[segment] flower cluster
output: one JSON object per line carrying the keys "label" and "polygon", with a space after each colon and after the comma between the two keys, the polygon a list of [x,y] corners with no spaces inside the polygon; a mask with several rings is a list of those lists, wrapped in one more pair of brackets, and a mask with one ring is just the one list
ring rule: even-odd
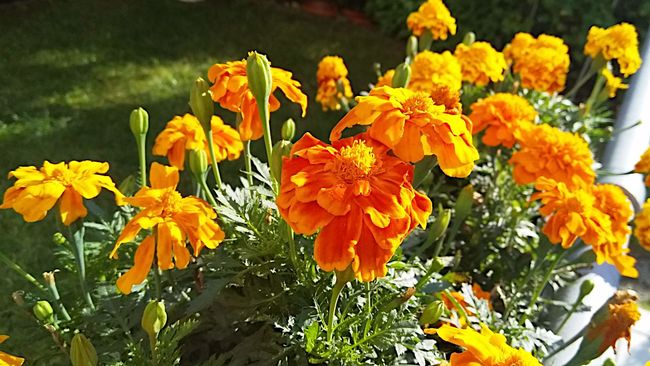
{"label": "flower cluster", "polygon": [[504,72],[508,68],[504,55],[500,52],[496,51],[488,42],[479,41],[471,44],[469,46],[462,43],[457,45],[454,55],[460,64],[462,75],[462,80],[472,83],[479,86],[484,86],[490,82],[498,82],[504,80]]}
{"label": "flower cluster", "polygon": [[442,0],[428,0],[420,6],[417,12],[411,13],[407,19],[407,25],[414,35],[421,36],[428,31],[435,40],[446,40],[449,34],[454,35],[456,32],[456,22]]}
{"label": "flower cluster", "polygon": [[462,77],[461,66],[458,61],[451,52],[447,51],[440,53],[436,53],[429,51],[424,51],[416,55],[411,65],[412,72],[410,81],[408,87],[415,91],[422,91],[430,94],[437,86],[445,86],[454,91],[459,91],[462,85]]}
{"label": "flower cluster", "polygon": [[324,110],[337,110],[341,109],[341,103],[342,99],[349,99],[353,96],[349,80],[347,79],[348,71],[341,57],[335,56],[326,56],[318,64],[317,76],[318,88],[316,99],[322,106]]}
{"label": "flower cluster", "polygon": [[521,138],[521,131],[530,128],[536,117],[537,113],[533,106],[525,99],[517,95],[506,93],[497,93],[481,99],[470,106],[472,112],[469,117],[473,123],[473,134],[485,130],[482,140],[487,146],[497,146],[501,145],[507,148],[512,148],[517,140]]}
{"label": "flower cluster", "polygon": [[639,68],[641,64],[641,60],[638,48],[638,36],[634,26],[627,23],[621,23],[605,29],[596,26],[592,26],[589,31],[584,49],[584,53],[593,58],[601,56],[606,60],[617,60],[621,72],[626,77],[635,73]]}

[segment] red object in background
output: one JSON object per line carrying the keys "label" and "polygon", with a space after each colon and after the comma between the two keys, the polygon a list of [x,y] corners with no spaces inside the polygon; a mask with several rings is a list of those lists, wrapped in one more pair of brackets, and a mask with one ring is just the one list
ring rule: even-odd
{"label": "red object in background", "polygon": [[351,22],[358,25],[366,27],[372,27],[372,22],[368,16],[363,12],[358,10],[352,9],[343,8],[341,12],[343,16]]}
{"label": "red object in background", "polygon": [[322,0],[306,0],[301,3],[301,8],[307,12],[317,15],[328,17],[332,17],[336,16],[338,12],[337,7],[332,1]]}

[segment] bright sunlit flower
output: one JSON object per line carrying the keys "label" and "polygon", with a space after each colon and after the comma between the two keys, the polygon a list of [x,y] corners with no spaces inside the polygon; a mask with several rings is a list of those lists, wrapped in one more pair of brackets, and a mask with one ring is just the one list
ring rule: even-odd
{"label": "bright sunlit flower", "polygon": [[637,239],[640,245],[646,250],[650,251],[650,198],[644,204],[642,210],[636,216],[634,220],[634,227],[635,225],[634,234]]}
{"label": "bright sunlit flower", "polygon": [[[473,283],[471,287],[473,293],[476,298],[481,300],[485,300],[491,308],[491,293],[488,291],[484,291],[478,283]],[[471,312],[467,309],[468,305],[462,293],[457,291],[451,291],[450,293],[459,304],[463,307],[465,311],[471,314]],[[445,296],[441,296],[442,300],[444,304],[447,309],[451,310],[455,309],[455,306],[450,299]]]}
{"label": "bright sunlit flower", "polygon": [[584,49],[584,53],[590,57],[595,58],[600,55],[606,60],[616,60],[619,65],[620,71],[626,77],[635,73],[640,67],[642,61],[639,52],[637,31],[633,25],[626,23],[621,23],[605,29],[596,26],[592,26],[589,31]]}
{"label": "bright sunlit flower", "polygon": [[61,221],[66,226],[87,215],[87,210],[83,203],[83,199],[91,199],[97,197],[103,188],[114,193],[117,204],[121,204],[123,196],[118,190],[110,177],[103,174],[109,170],[109,164],[105,162],[83,161],[72,161],[68,163],[63,162],[54,164],[46,160],[42,167],[38,169],[34,166],[20,167],[9,173],[9,177],[15,177],[16,181],[4,194],[4,200],[0,208],[6,209],[11,208],[23,216],[24,221],[32,222],[41,221],[58,201]]}
{"label": "bright sunlit flower", "polygon": [[635,165],[634,172],[646,175],[645,180],[646,186],[650,186],[650,148],[647,148],[645,152],[641,156],[639,160]]}
{"label": "bright sunlit flower", "polygon": [[489,146],[497,146],[501,145],[507,148],[512,148],[520,134],[520,130],[533,123],[537,115],[537,113],[533,106],[524,98],[517,95],[506,93],[497,93],[481,99],[470,106],[472,112],[469,117],[473,123],[473,133],[475,134],[483,130],[486,131],[482,138],[483,143]]}
{"label": "bright sunlit flower", "polygon": [[606,86],[608,93],[609,98],[614,98],[618,90],[623,89],[628,89],[629,85],[623,83],[622,79],[615,76],[608,68],[602,68],[601,73],[604,77],[606,82]]}
{"label": "bright sunlit flower", "polygon": [[407,25],[414,35],[418,36],[422,36],[426,30],[431,31],[431,35],[434,40],[447,40],[448,34],[455,35],[456,31],[456,22],[442,0],[428,0],[421,5],[417,11],[410,14],[407,19]]}
{"label": "bright sunlit flower", "polygon": [[316,139],[307,132],[293,147],[289,158],[284,158],[280,192],[277,198],[277,206],[282,216],[297,234],[311,235],[320,230],[315,242],[314,254],[316,262],[325,271],[346,270],[350,265],[358,280],[369,281],[386,275],[386,264],[406,236],[418,225],[424,227],[431,212],[431,201],[411,186],[413,166],[387,154],[386,147],[363,135],[336,141],[330,146]]}
{"label": "bright sunlit flower", "polygon": [[448,51],[441,53],[436,53],[429,51],[423,51],[416,55],[411,65],[411,76],[408,88],[415,91],[421,91],[429,93],[437,86],[441,85],[447,87],[453,91],[459,91],[462,85],[462,76],[461,67],[457,59]]}
{"label": "bright sunlit flower", "polygon": [[429,155],[435,155],[443,172],[451,177],[467,177],[474,167],[474,161],[478,159],[478,153],[472,142],[472,125],[469,119],[456,111],[446,109],[445,105],[436,105],[427,94],[402,88],[381,87],[372,89],[369,95],[356,98],[358,103],[332,130],[329,138],[333,141],[339,140],[344,129],[357,125],[369,125],[367,132],[369,136],[391,148],[397,157],[408,162],[416,162]]}
{"label": "bright sunlit flower", "polygon": [[150,177],[151,187],[142,187],[134,197],[128,197],[124,199],[127,203],[143,209],[129,221],[118,238],[110,258],[117,258],[117,252],[122,244],[134,241],[141,230],[150,230],[154,231],[141,242],[135,253],[134,266],[117,280],[117,287],[123,294],[129,294],[133,286],[142,283],[146,278],[152,266],[154,257],[157,258],[157,267],[163,270],[175,268],[185,269],[189,263],[191,254],[186,245],[188,240],[193,248],[193,255],[198,256],[203,247],[215,249],[224,238],[224,233],[215,221],[217,215],[207,202],[193,196],[183,197],[175,190],[179,180],[178,169],[153,162]]}
{"label": "bright sunlit flower", "polygon": [[543,34],[536,38],[527,33],[517,33],[511,42],[503,51],[508,62],[513,64],[513,71],[520,75],[522,86],[540,91],[553,92],[561,92],[564,88],[567,74],[569,69],[570,61],[568,52],[568,48],[561,38]]}
{"label": "bright sunlit flower", "polygon": [[[24,361],[24,359],[16,356],[10,355],[6,353],[0,351],[0,366],[18,366],[23,365]],[[7,340],[9,337],[5,335],[0,335],[0,344]]]}
{"label": "bright sunlit flower", "polygon": [[500,52],[496,51],[488,42],[475,42],[468,46],[462,43],[457,45],[454,55],[460,64],[462,73],[462,79],[479,86],[487,85],[490,81],[495,82],[504,80],[504,72],[507,67],[504,55]]}
{"label": "bright sunlit flower", "polygon": [[378,78],[377,82],[374,87],[390,86],[388,87],[392,86],[392,80],[396,71],[393,69],[388,69],[382,76]]}
{"label": "bright sunlit flower", "polygon": [[516,349],[508,345],[504,336],[497,333],[493,333],[490,329],[483,325],[480,333],[470,328],[461,329],[445,324],[439,328],[436,332],[443,340],[457,345],[466,349],[461,353],[452,353],[450,360],[450,366],[510,366],[514,365],[521,366],[541,366],[543,365],[528,352],[521,348]]}
{"label": "bright sunlit flower", "polygon": [[337,110],[341,109],[341,102],[342,98],[350,99],[353,96],[349,81],[347,77],[348,71],[341,57],[335,56],[326,56],[318,64],[317,76],[318,88],[316,99],[322,106],[324,110]]}
{"label": "bright sunlit flower", "polygon": [[[175,116],[172,120],[168,122],[164,130],[157,136],[153,149],[153,155],[167,156],[170,164],[180,170],[184,170],[186,150],[187,151],[204,149],[210,158],[208,143],[205,133],[200,123],[196,117],[190,114],[186,114],[183,116]],[[211,123],[212,134],[215,147],[215,156],[218,162],[225,160],[235,160],[239,157],[243,148],[243,144],[237,131],[231,127],[225,124],[221,118],[217,116],[212,116]]]}
{"label": "bright sunlit flower", "polygon": [[542,124],[519,130],[521,135],[518,141],[521,148],[513,154],[510,163],[514,165],[513,178],[517,184],[527,184],[535,182],[539,177],[545,177],[564,183],[571,188],[594,184],[595,173],[592,167],[593,163],[593,156],[586,141],[577,134],[566,132],[546,124]]}
{"label": "bright sunlit flower", "polygon": [[[241,112],[242,120],[239,126],[239,131],[242,141],[255,140],[263,136],[263,129],[255,99],[248,87],[246,68],[246,60],[215,64],[208,70],[208,78],[213,84],[211,88],[212,98],[224,108],[236,112]],[[269,112],[275,111],[280,107],[280,103],[273,93],[278,87],[289,100],[300,105],[302,109],[302,117],[306,114],[307,102],[307,97],[300,89],[300,83],[292,78],[292,73],[279,68],[272,67],[272,90],[269,102]]]}

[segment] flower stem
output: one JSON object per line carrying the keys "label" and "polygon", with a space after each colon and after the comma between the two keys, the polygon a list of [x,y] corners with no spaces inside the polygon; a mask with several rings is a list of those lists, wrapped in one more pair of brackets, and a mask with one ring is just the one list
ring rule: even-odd
{"label": "flower stem", "polygon": [[0,253],[0,261],[4,263],[8,267],[14,271],[26,280],[43,292],[47,292],[47,289],[30,274],[23,269],[17,264],[10,259],[1,252]]}
{"label": "flower stem", "polygon": [[244,160],[247,180],[250,186],[254,185],[253,184],[252,166],[251,161],[250,140],[244,142]]}
{"label": "flower stem", "polygon": [[147,177],[146,172],[147,168],[146,163],[146,145],[145,147],[146,132],[145,134],[141,134],[140,138],[136,139],[136,142],[138,150],[139,163],[140,173],[140,183],[141,187],[147,186]]}
{"label": "flower stem", "polygon": [[214,143],[212,134],[212,130],[209,130],[207,138],[208,138],[208,142],[212,169],[215,181],[218,189],[221,190],[222,188],[222,182],[214,148]]}
{"label": "flower stem", "polygon": [[83,221],[78,221],[78,229],[72,230],[71,226],[67,226],[68,238],[69,241],[72,245],[72,251],[75,258],[82,295],[86,303],[91,310],[96,310],[91,296],[87,288],[86,281],[84,237],[85,231]]}
{"label": "flower stem", "polygon": [[447,288],[443,292],[444,296],[447,297],[458,311],[465,323],[465,324],[469,324],[468,317],[466,312],[462,305],[458,302],[450,292]]}
{"label": "flower stem", "polygon": [[342,281],[338,278],[332,290],[330,301],[328,318],[327,331],[327,340],[329,344],[332,340],[333,332],[333,321],[335,312],[337,307],[338,299],[342,290],[346,283],[346,281]]}
{"label": "flower stem", "polygon": [[47,272],[43,274],[48,288],[58,314],[66,321],[70,321],[71,318],[67,310],[61,300],[56,283],[54,277],[54,272]]}
{"label": "flower stem", "polygon": [[521,326],[528,318],[530,312],[537,301],[541,293],[548,283],[558,263],[559,263],[566,253],[566,250],[563,250],[560,254],[556,255],[556,258],[550,263],[544,276],[542,281],[536,286],[527,307],[527,311],[522,316],[519,322]]}
{"label": "flower stem", "polygon": [[203,191],[206,195],[210,204],[214,207],[217,207],[217,203],[210,189],[207,185],[205,179],[201,179],[199,183]]}
{"label": "flower stem", "polygon": [[[264,139],[265,147],[267,158],[267,162],[270,167],[272,160],[271,158],[272,154],[272,139],[270,127],[270,114],[268,108],[268,100],[267,103],[262,104],[258,104],[259,113],[263,128],[264,132]],[[278,184],[276,180],[272,180],[273,188],[274,191],[277,195],[278,189]]]}

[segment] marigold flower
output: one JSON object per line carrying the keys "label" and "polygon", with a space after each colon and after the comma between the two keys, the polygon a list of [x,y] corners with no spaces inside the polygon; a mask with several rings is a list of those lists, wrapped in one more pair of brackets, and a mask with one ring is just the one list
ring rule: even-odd
{"label": "marigold flower", "polygon": [[488,42],[479,41],[475,42],[468,46],[462,43],[457,45],[454,55],[460,64],[462,73],[462,80],[481,86],[487,85],[490,81],[495,82],[504,80],[504,71],[508,68],[504,55],[500,52],[496,51]]}
{"label": "marigold flower", "polygon": [[637,239],[640,245],[646,250],[650,251],[650,198],[643,205],[642,210],[636,216],[634,220],[634,227],[635,225],[634,234]]}
{"label": "marigold flower", "polygon": [[543,34],[536,38],[527,33],[518,33],[504,50],[504,54],[508,62],[514,64],[513,71],[519,74],[521,78],[522,87],[549,92],[561,92],[564,88],[567,74],[569,69],[570,61],[568,52],[568,48],[561,38]]}
{"label": "marigold flower", "polygon": [[383,75],[379,77],[376,84],[375,83],[375,87],[390,86],[388,87],[392,86],[392,80],[394,76],[395,72],[395,69],[389,69]]}
{"label": "marigold flower", "polygon": [[428,0],[421,5],[417,11],[410,14],[407,19],[407,25],[414,35],[418,36],[422,36],[426,30],[430,30],[433,40],[446,40],[449,34],[456,35],[456,20],[452,16],[450,12],[442,0]]}
{"label": "marigold flower", "polygon": [[650,186],[650,146],[641,156],[639,160],[635,165],[634,172],[642,174],[646,174],[645,182],[646,186]]}
{"label": "marigold flower", "polygon": [[150,177],[151,187],[142,187],[135,196],[123,199],[130,204],[143,209],[129,221],[118,238],[110,257],[117,258],[117,252],[122,244],[133,241],[141,230],[155,230],[155,232],[145,238],[135,252],[134,266],[117,280],[117,287],[124,294],[130,293],[133,285],[141,283],[145,280],[156,256],[158,269],[167,270],[176,267],[181,269],[186,268],[190,260],[190,253],[186,246],[186,239],[191,243],[194,256],[198,256],[203,247],[215,249],[224,238],[224,233],[215,221],[216,213],[208,203],[196,197],[183,197],[175,190],[179,180],[178,168],[152,163]]}
{"label": "marigold flower", "polygon": [[[203,129],[198,119],[189,113],[183,116],[175,116],[172,120],[168,122],[164,130],[157,136],[153,149],[153,154],[160,156],[167,156],[170,164],[180,170],[184,169],[186,151],[203,149],[210,158],[208,142]],[[215,156],[218,162],[225,160],[233,160],[238,159],[243,148],[243,144],[237,131],[231,127],[225,124],[221,118],[217,116],[212,116],[211,121],[211,127],[215,149]]]}
{"label": "marigold flower", "polygon": [[[248,86],[246,70],[246,60],[215,64],[208,70],[208,78],[213,84],[210,88],[213,100],[218,103],[224,108],[242,114],[242,120],[239,126],[239,133],[243,141],[256,140],[263,136],[263,129],[255,99]],[[302,110],[302,117],[306,114],[307,102],[307,97],[300,89],[300,83],[292,78],[292,73],[279,68],[272,67],[272,89],[269,101],[269,112],[275,111],[280,107],[280,103],[273,93],[278,87],[289,100],[300,105]]]}
{"label": "marigold flower", "polygon": [[514,165],[513,178],[518,185],[532,183],[540,177],[547,177],[566,184],[570,188],[593,184],[595,177],[595,173],[592,168],[593,162],[592,154],[586,141],[577,134],[566,132],[546,124],[533,125],[529,128],[520,129],[520,137],[518,141],[521,148],[513,154],[510,163]]}
{"label": "marigold flower", "polygon": [[504,336],[493,332],[483,324],[480,333],[470,328],[460,329],[444,324],[436,332],[443,340],[465,348],[465,351],[461,353],[452,353],[450,360],[450,366],[472,366],[476,365],[489,366],[509,366],[513,365],[524,366],[543,366],[540,362],[522,348],[516,349],[508,345]]}
{"label": "marigold flower", "polygon": [[595,58],[600,55],[606,60],[617,60],[621,72],[626,77],[635,73],[640,67],[642,61],[639,53],[637,32],[634,26],[628,23],[621,23],[605,29],[596,26],[592,26],[589,31],[584,49],[584,53],[590,57]]}
{"label": "marigold flower", "polygon": [[602,68],[601,73],[605,79],[609,98],[615,98],[616,94],[619,89],[628,89],[629,85],[623,83],[622,79],[615,76],[608,68]]}
{"label": "marigold flower", "polygon": [[507,148],[512,148],[516,141],[516,136],[520,136],[520,131],[522,127],[531,125],[535,120],[537,113],[533,106],[524,98],[517,95],[506,93],[498,93],[481,99],[470,106],[472,112],[469,116],[473,123],[473,133],[475,134],[485,129],[486,131],[482,138],[483,143],[489,146],[495,146],[502,145]]}
{"label": "marigold flower", "polygon": [[438,85],[446,86],[453,91],[460,91],[462,84],[462,75],[460,63],[448,50],[441,53],[436,53],[429,51],[424,51],[416,55],[411,65],[411,76],[408,88],[415,91],[423,91],[429,93]]}
{"label": "marigold flower", "polygon": [[456,111],[446,110],[445,106],[435,104],[427,94],[402,88],[381,87],[372,89],[368,96],[357,97],[358,104],[331,130],[330,138],[333,142],[340,138],[343,130],[354,125],[370,125],[367,131],[368,135],[392,149],[396,156],[407,162],[417,162],[427,155],[435,155],[442,170],[448,175],[454,177],[467,177],[474,167],[474,161],[478,159],[478,153],[472,142],[472,125],[469,119]]}
{"label": "marigold flower", "polygon": [[363,281],[371,281],[386,274],[386,264],[406,236],[418,225],[425,227],[427,219],[431,212],[431,201],[411,186],[413,167],[397,158],[388,155],[386,147],[372,140],[369,136],[361,135],[333,142],[331,146],[319,141],[307,132],[293,147],[289,158],[284,158],[280,192],[277,198],[278,211],[296,233],[310,235],[321,229],[315,242],[314,254],[316,262],[324,271],[345,270],[350,266],[356,278]]}
{"label": "marigold flower", "polygon": [[326,56],[318,64],[317,76],[318,88],[316,99],[322,106],[324,110],[340,110],[341,106],[340,102],[342,98],[352,98],[353,94],[347,77],[348,71],[341,57],[337,56]]}
{"label": "marigold flower", "polygon": [[83,161],[72,161],[68,163],[63,162],[54,164],[46,160],[42,167],[38,169],[34,166],[20,167],[9,173],[9,178],[14,177],[18,180],[4,194],[4,200],[0,208],[5,209],[11,208],[21,215],[26,222],[34,222],[42,220],[50,209],[58,202],[61,222],[66,226],[87,215],[87,210],[83,203],[83,199],[91,199],[97,197],[103,188],[113,192],[117,203],[121,205],[123,196],[119,191],[110,177],[103,175],[109,168],[109,164],[105,162]]}
{"label": "marigold flower", "polygon": [[[0,351],[0,365],[5,366],[19,366],[23,364],[24,363],[24,359],[16,356],[10,355],[6,353]],[[0,335],[0,344],[7,340],[9,337],[5,335]]]}
{"label": "marigold flower", "polygon": [[[484,291],[478,283],[472,283],[472,291],[475,297],[478,299],[487,301],[490,308],[491,308],[491,293],[488,291]],[[465,300],[465,298],[461,292],[455,291],[451,291],[450,293],[459,304],[467,311],[468,304]],[[442,300],[446,308],[450,310],[455,309],[455,307],[451,300],[446,297],[448,296],[442,296]]]}

